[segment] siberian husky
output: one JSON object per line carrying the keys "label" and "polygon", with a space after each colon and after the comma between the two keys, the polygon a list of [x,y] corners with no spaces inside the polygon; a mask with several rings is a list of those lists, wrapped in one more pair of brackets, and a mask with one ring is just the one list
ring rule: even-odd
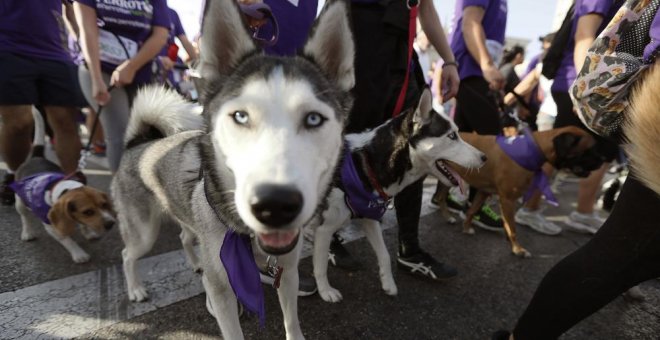
{"label": "siberian husky", "polygon": [[[202,115],[194,115],[194,108],[172,92],[157,88],[143,90],[136,98],[126,137],[126,150],[112,185],[112,192],[119,215],[120,231],[125,244],[122,254],[129,298],[133,301],[143,301],[148,295],[136,272],[136,260],[151,249],[158,235],[160,218],[165,215],[174,219],[182,226],[181,238],[186,255],[193,268],[203,271],[202,281],[207,295],[207,307],[217,320],[225,339],[243,339],[236,300],[242,296],[232,283],[236,278],[232,274],[245,275],[249,284],[254,284],[255,260],[251,258],[235,266],[225,264],[218,254],[225,251],[225,240],[232,239],[233,256],[246,249],[260,256],[278,256],[278,266],[284,267],[278,292],[287,339],[303,339],[297,315],[298,263],[302,240],[299,233],[326,205],[331,181],[336,171],[343,144],[342,129],[352,103],[349,91],[355,83],[353,65],[354,51],[347,0],[331,0],[327,2],[299,56],[288,58],[265,56],[254,43],[233,0],[208,1],[204,23],[200,66]],[[195,237],[200,243],[200,257],[196,256],[192,245]]]}
{"label": "siberian husky", "polygon": [[[445,160],[470,168],[480,168],[486,160],[484,154],[462,140],[458,134],[457,127],[446,115],[434,111],[432,107],[432,96],[429,90],[425,89],[422,94],[417,108],[392,119],[373,130],[362,133],[345,135],[348,146],[341,168],[341,183],[333,188],[330,194],[328,207],[322,214],[322,224],[314,231],[314,274],[320,295],[326,302],[336,302],[342,299],[341,293],[330,285],[327,278],[328,252],[333,234],[352,218],[362,218],[360,224],[377,256],[382,287],[387,295],[397,295],[397,288],[393,278],[389,254],[386,248],[378,220],[384,212],[389,200],[406,187],[427,175],[432,175],[448,186],[459,185],[458,176],[452,173]],[[355,171],[348,169],[347,164],[353,163]],[[370,198],[364,200],[362,188]]]}

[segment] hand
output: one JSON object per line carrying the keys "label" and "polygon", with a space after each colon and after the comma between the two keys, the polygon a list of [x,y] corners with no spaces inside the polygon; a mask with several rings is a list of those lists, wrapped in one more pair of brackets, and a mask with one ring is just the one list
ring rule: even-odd
{"label": "hand", "polygon": [[497,91],[502,90],[504,86],[504,78],[500,71],[493,64],[489,64],[482,68],[483,75],[485,79],[489,84],[490,89]]}
{"label": "hand", "polygon": [[159,59],[165,71],[170,71],[174,66],[174,62],[168,57],[164,56],[160,56]]}
{"label": "hand", "polygon": [[99,105],[100,106],[104,106],[109,102],[111,97],[105,84],[102,79],[92,80],[92,93],[94,98]]}
{"label": "hand", "polygon": [[120,87],[131,84],[134,79],[136,71],[133,67],[129,60],[126,60],[120,65],[115,69],[111,76],[110,85]]}
{"label": "hand", "polygon": [[460,82],[458,71],[456,65],[448,65],[442,69],[441,76],[440,87],[443,104],[457,95]]}

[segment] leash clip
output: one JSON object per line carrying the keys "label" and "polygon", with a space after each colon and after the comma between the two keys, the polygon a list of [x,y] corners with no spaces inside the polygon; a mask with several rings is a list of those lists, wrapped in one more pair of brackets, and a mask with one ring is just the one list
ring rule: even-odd
{"label": "leash clip", "polygon": [[[272,286],[276,289],[279,289],[280,286],[281,276],[284,270],[285,269],[281,266],[277,266],[278,260],[276,256],[268,256],[266,261],[267,263],[267,267],[266,269],[269,275],[273,277],[274,279]],[[273,261],[270,260],[273,259]]]}
{"label": "leash clip", "polygon": [[395,209],[394,208],[394,200],[393,198],[389,198],[386,204],[386,209],[391,210]]}

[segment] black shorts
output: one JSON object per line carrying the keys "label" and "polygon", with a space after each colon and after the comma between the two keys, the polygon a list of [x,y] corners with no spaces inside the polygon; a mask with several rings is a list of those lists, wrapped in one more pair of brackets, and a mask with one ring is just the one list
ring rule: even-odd
{"label": "black shorts", "polygon": [[558,128],[568,126],[574,126],[579,127],[591,133],[595,137],[597,144],[598,152],[604,157],[606,162],[611,162],[618,158],[619,154],[619,148],[617,143],[596,134],[585,126],[573,109],[573,103],[568,92],[557,92],[553,91],[552,96],[557,106],[557,116],[554,123],[554,128]]}
{"label": "black shorts", "polygon": [[77,74],[77,66],[62,61],[39,59],[3,52],[0,56],[0,105],[30,105],[53,106],[82,107],[87,105],[81,92]]}
{"label": "black shorts", "polygon": [[475,132],[481,135],[497,135],[501,133],[501,118],[496,99],[490,90],[488,82],[484,78],[475,76],[463,79],[460,83],[456,99],[457,101],[454,120],[460,132]]}

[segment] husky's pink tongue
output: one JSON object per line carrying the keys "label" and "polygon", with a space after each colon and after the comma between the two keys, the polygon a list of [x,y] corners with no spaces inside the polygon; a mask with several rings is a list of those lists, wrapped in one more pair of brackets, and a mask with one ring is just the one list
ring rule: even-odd
{"label": "husky's pink tongue", "polygon": [[298,230],[284,231],[278,231],[270,233],[261,233],[257,234],[263,246],[267,246],[273,248],[283,248],[290,245],[295,239],[298,234]]}
{"label": "husky's pink tongue", "polygon": [[460,175],[449,166],[447,166],[448,171],[452,174],[457,181],[458,182],[458,186],[462,195],[465,195],[466,192],[465,187],[465,182]]}

